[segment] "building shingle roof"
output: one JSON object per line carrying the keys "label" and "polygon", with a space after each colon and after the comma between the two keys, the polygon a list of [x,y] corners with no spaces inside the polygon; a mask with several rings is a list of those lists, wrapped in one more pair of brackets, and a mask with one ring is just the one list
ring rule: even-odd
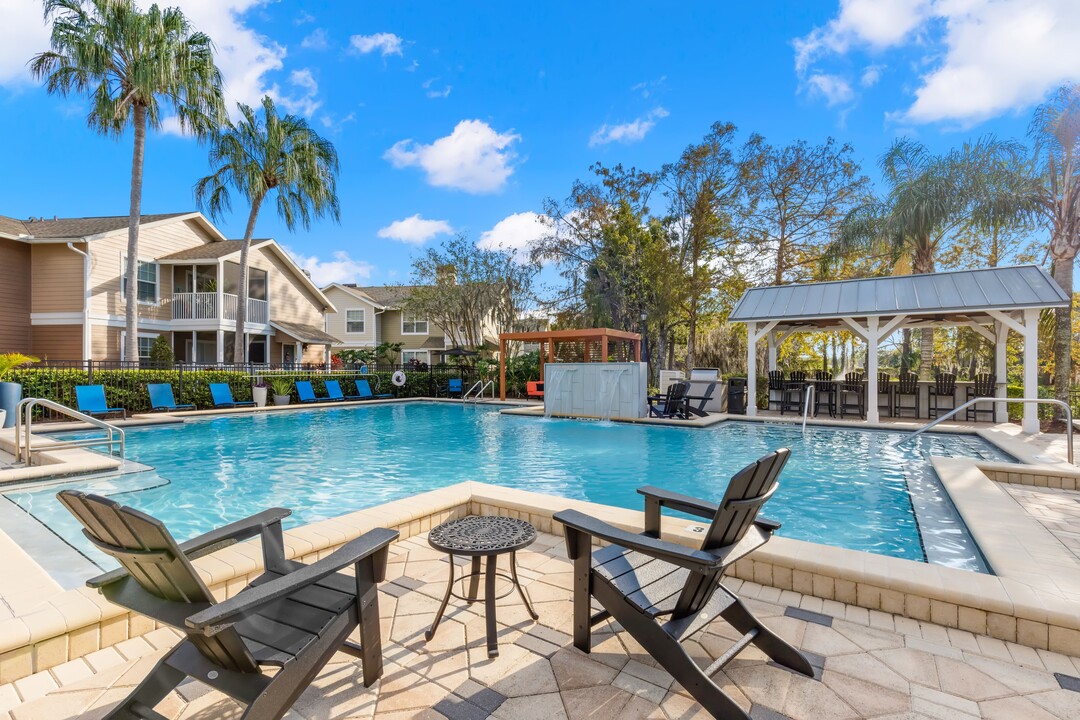
{"label": "building shingle roof", "polygon": [[417,286],[360,286],[353,284],[346,284],[345,286],[366,296],[379,305],[391,308],[399,308],[406,299],[413,293]]}
{"label": "building shingle roof", "polygon": [[313,344],[340,344],[342,341],[314,326],[305,324],[288,322],[276,320],[271,320],[269,324],[273,327],[286,333],[296,339],[304,343]]}
{"label": "building shingle roof", "polygon": [[0,216],[0,233],[17,236],[27,234],[27,230],[23,222],[14,218],[4,216]]}
{"label": "building shingle roof", "polygon": [[[12,218],[0,218],[0,223],[18,229],[10,234],[23,234],[38,238],[83,238],[123,229],[128,226],[128,216],[118,216],[19,220]],[[141,224],[149,223],[190,214],[190,213],[149,214],[141,216]],[[1,227],[0,231],[9,232]]]}
{"label": "building shingle roof", "polygon": [[[214,260],[241,251],[243,240],[228,240],[215,242],[183,250],[160,257],[159,260]],[[253,241],[253,245],[258,244]]]}

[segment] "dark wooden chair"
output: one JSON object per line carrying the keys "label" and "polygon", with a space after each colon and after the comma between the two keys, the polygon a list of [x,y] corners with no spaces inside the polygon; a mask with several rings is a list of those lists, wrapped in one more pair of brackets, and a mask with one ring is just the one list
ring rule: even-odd
{"label": "dark wooden chair", "polygon": [[[997,389],[997,379],[995,375],[990,373],[979,373],[974,376],[973,385],[966,387],[966,401],[978,397],[995,397]],[[966,420],[978,421],[979,414],[988,414],[992,423],[995,416],[995,404],[989,403],[989,408],[979,408],[978,403],[968,407],[965,413]]]}
{"label": "dark wooden chair", "polygon": [[[887,372],[878,372],[878,386],[877,390],[878,396],[878,411],[884,411],[890,416],[892,416],[893,408],[893,387],[892,376]],[[884,395],[884,403],[881,402]]]}
{"label": "dark wooden chair", "polygon": [[689,419],[689,404],[687,398],[691,384],[684,380],[678,380],[668,386],[666,394],[662,396],[648,396],[649,417]]}
{"label": "dark wooden chair", "polygon": [[[747,466],[732,478],[719,504],[647,486],[637,491],[645,497],[645,527],[642,535],[622,530],[577,511],[565,510],[553,517],[564,525],[568,556],[573,562],[574,590],[573,598],[574,646],[587,653],[591,650],[591,627],[611,617],[616,621],[715,718],[750,718],[710,677],[752,643],[779,664],[813,678],[813,670],[805,656],[762,624],[721,582],[723,573],[735,562],[766,543],[780,524],[757,518],[760,507],[776,492],[778,476],[790,453],[783,448]],[[720,617],[743,636],[705,670],[698,666],[681,643]],[[661,511],[664,507],[710,520],[701,548],[697,550],[660,539]],[[612,543],[593,553],[593,539]],[[595,599],[603,609],[592,615],[591,599]]]}
{"label": "dark wooden chair", "polygon": [[854,372],[845,373],[845,380],[839,384],[837,395],[837,403],[840,417],[844,418],[848,414],[854,414],[863,419],[866,415],[866,387],[862,373]]}
{"label": "dark wooden chair", "polygon": [[787,410],[791,410],[797,413],[802,413],[804,408],[806,389],[807,373],[803,371],[792,371],[788,380],[783,383],[783,389],[781,397],[781,414],[784,414]]}
{"label": "dark wooden chair", "polygon": [[836,413],[836,384],[833,379],[832,374],[827,371],[821,370],[814,371],[815,384],[814,415],[818,415],[823,404],[825,405],[830,416],[834,417]]}
{"label": "dark wooden chair", "polygon": [[[284,559],[281,520],[291,512],[277,507],[231,524],[179,545],[159,520],[103,497],[65,490],[57,497],[84,526],[84,534],[95,547],[116,559],[123,567],[87,581],[111,602],[181,631],[188,636],[164,656],[126,699],[105,717],[126,720],[164,720],[152,708],[189,676],[243,704],[243,720],[279,720],[338,650],[362,659],[364,686],[371,686],[383,673],[377,585],[385,576],[389,544],[398,537],[397,531],[379,528],[356,538],[311,566]],[[218,604],[190,561],[254,536],[261,536],[265,572],[237,595]],[[346,639],[359,626],[360,646]],[[356,577],[338,573],[352,565]],[[264,673],[262,667],[279,668],[273,675]]]}
{"label": "dark wooden chair", "polygon": [[[930,418],[936,418],[940,412],[956,409],[956,374],[941,372],[936,375],[934,384],[928,388],[928,412]],[[941,401],[946,398],[950,401],[948,407],[941,406]]]}
{"label": "dark wooden chair", "polygon": [[[909,372],[903,372],[899,376],[893,392],[893,417],[902,417],[902,413],[910,410],[915,418],[921,417],[920,408],[921,395],[917,374]],[[913,397],[913,405],[903,405],[903,397]]]}
{"label": "dark wooden chair", "polygon": [[768,372],[768,409],[773,409],[774,404],[779,408],[782,404],[785,380],[783,371],[773,371]]}

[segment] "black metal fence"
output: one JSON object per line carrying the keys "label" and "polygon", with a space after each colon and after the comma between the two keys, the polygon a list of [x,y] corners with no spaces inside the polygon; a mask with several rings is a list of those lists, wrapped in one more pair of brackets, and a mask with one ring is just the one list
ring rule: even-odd
{"label": "black metal fence", "polygon": [[[124,407],[130,412],[145,412],[152,409],[146,385],[153,383],[170,383],[177,404],[192,404],[201,409],[213,407],[209,387],[210,383],[227,383],[237,401],[252,401],[254,385],[280,378],[290,381],[292,401],[299,401],[293,384],[300,379],[310,381],[317,396],[326,396],[325,380],[337,379],[345,395],[357,395],[356,380],[365,379],[375,394],[389,394],[399,398],[448,396],[450,379],[461,379],[463,390],[467,390],[482,378],[472,366],[403,364],[373,364],[334,365],[297,363],[285,364],[244,363],[203,364],[106,361],[49,361],[11,372],[10,380],[23,384],[23,397],[39,397],[54,400],[70,407],[77,407],[75,387],[79,385],[103,385],[109,407]],[[399,387],[393,384],[392,377],[398,371],[405,373],[405,384]],[[52,416],[42,409],[42,417],[49,420]]]}

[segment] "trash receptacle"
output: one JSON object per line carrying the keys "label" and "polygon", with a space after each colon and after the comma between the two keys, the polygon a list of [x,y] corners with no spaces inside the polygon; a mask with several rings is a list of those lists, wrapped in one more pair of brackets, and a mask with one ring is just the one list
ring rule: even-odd
{"label": "trash receptacle", "polygon": [[745,415],[746,411],[746,390],[747,382],[746,378],[735,377],[728,380],[727,399],[727,412],[730,414],[736,414]]}

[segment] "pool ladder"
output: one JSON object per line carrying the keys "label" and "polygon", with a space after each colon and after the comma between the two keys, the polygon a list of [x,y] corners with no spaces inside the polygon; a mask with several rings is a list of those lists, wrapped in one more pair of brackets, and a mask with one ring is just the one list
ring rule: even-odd
{"label": "pool ladder", "polygon": [[813,396],[816,390],[815,386],[811,384],[807,384],[806,389],[806,398],[804,404],[804,410],[802,422],[802,432],[805,436],[806,430],[807,420],[811,409]]}
{"label": "pool ladder", "polygon": [[[495,400],[495,386],[493,380],[478,380],[463,394],[462,399],[463,402],[470,399],[474,402],[483,399],[485,391],[490,387],[491,393],[491,399]],[[476,393],[474,396],[474,390]]]}
{"label": "pool ladder", "polygon": [[[51,400],[40,398],[25,398],[18,404],[16,412],[16,424],[15,441],[16,459],[24,463],[28,466],[32,465],[33,453],[48,450],[88,447],[107,446],[110,455],[114,454],[118,447],[120,459],[125,458],[125,431],[120,427],[83,413]],[[31,427],[33,409],[40,406],[107,431],[105,436],[80,440],[53,440],[50,444],[43,447],[33,448]]]}

